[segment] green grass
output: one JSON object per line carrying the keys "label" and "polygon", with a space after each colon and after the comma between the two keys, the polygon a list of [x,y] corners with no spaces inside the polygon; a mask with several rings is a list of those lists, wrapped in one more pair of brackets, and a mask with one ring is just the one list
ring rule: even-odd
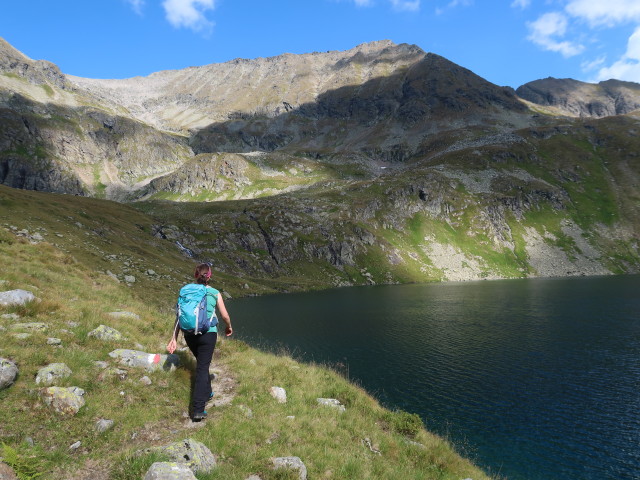
{"label": "green grass", "polygon": [[[272,470],[270,457],[296,455],[306,463],[310,478],[352,479],[357,478],[484,479],[485,475],[463,458],[445,441],[425,431],[419,418],[405,412],[390,412],[379,405],[371,396],[333,371],[322,366],[300,363],[285,355],[276,356],[255,350],[240,342],[228,339],[218,345],[215,362],[222,378],[232,379],[234,399],[230,405],[211,409],[205,428],[187,429],[183,416],[189,401],[190,369],[193,364],[188,353],[181,353],[185,365],[174,372],[144,372],[129,367],[125,380],[109,374],[94,363],[101,360],[117,366],[107,353],[117,348],[132,348],[161,353],[170,333],[172,317],[160,307],[165,300],[160,290],[150,289],[143,295],[90,268],[72,256],[48,244],[34,245],[1,229],[0,259],[3,263],[3,289],[23,288],[33,291],[40,300],[21,307],[0,308],[0,312],[20,314],[22,321],[38,321],[48,324],[47,332],[35,333],[27,340],[19,340],[8,333],[0,346],[0,356],[16,361],[21,373],[13,386],[0,392],[3,407],[0,434],[5,445],[3,456],[23,478],[68,479],[91,465],[115,479],[139,479],[153,462],[162,458],[143,451],[148,447],[167,444],[189,437],[205,443],[218,457],[218,467],[211,474],[198,474],[198,479],[243,478],[255,473],[265,479],[288,478],[289,473]],[[74,373],[58,383],[62,386],[79,386],[85,390],[86,404],[75,417],[61,417],[41,402],[34,379],[39,368],[53,362],[65,362]],[[103,342],[86,334],[101,323],[117,328],[127,338],[120,342]],[[316,397],[338,398],[348,409],[342,414],[316,403]],[[284,387],[288,393],[288,404],[277,404],[268,392],[273,385]],[[124,309],[141,315],[140,322],[108,317],[107,312]],[[114,419],[115,427],[100,435],[93,426],[98,418]],[[48,336],[62,338],[62,349],[46,344]],[[138,381],[146,373],[153,382],[147,387]],[[68,446],[80,440],[80,449],[73,453]],[[239,405],[252,409],[253,417],[249,419]],[[9,330],[11,320],[1,318],[0,324]],[[374,454],[366,445],[365,438],[381,455]],[[233,316],[233,301],[227,304]],[[24,442],[30,437],[33,447]]]}

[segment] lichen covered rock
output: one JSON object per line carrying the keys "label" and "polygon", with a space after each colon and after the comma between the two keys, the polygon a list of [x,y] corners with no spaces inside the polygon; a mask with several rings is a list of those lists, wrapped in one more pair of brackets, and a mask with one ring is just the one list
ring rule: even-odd
{"label": "lichen covered rock", "polygon": [[62,363],[53,363],[40,369],[37,374],[36,379],[36,384],[48,386],[55,384],[58,380],[69,376],[73,373],[66,364]]}
{"label": "lichen covered rock", "polygon": [[78,387],[71,387],[65,388],[53,386],[53,387],[44,388],[40,390],[40,394],[45,404],[52,407],[58,413],[65,415],[73,416],[85,405],[84,394],[84,390]]}
{"label": "lichen covered rock", "polygon": [[90,337],[94,337],[100,340],[109,341],[118,341],[123,339],[123,335],[117,330],[111,327],[103,325],[101,325],[96,328],[87,334]]}

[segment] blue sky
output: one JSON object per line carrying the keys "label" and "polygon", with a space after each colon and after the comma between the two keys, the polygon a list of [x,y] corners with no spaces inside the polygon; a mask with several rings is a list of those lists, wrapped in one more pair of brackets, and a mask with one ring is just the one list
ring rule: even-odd
{"label": "blue sky", "polygon": [[640,82],[640,0],[269,0],[0,0],[0,36],[31,58],[53,61],[64,73],[91,78],[123,78],[149,74],[155,71],[224,62],[236,58],[268,57],[280,54],[349,49],[363,42],[386,39],[399,43],[416,44],[426,51],[441,55],[496,84],[517,87],[529,81],[550,76],[595,82],[612,78]]}

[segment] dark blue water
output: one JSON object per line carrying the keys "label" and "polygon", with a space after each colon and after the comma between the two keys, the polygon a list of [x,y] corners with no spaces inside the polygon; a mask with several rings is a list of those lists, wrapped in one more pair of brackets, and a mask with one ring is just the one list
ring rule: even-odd
{"label": "dark blue water", "polygon": [[229,305],[238,337],[258,347],[276,351],[283,347],[299,359],[335,364],[387,406],[420,414],[428,429],[448,438],[460,452],[491,473],[511,480],[640,479],[640,276],[517,280],[450,284],[361,287],[320,292],[233,300]]}

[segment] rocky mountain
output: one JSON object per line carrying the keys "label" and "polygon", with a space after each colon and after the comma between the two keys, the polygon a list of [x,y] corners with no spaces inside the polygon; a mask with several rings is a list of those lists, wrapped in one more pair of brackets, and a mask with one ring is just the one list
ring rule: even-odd
{"label": "rocky mountain", "polygon": [[[385,41],[361,45],[348,51],[241,60],[123,80],[96,80],[65,76],[58,82],[45,63],[34,62],[4,43],[0,45],[0,182],[11,187],[79,194],[128,202],[155,220],[154,235],[197,258],[213,261],[217,269],[250,289],[285,289],[369,283],[635,272],[640,268],[638,197],[638,119],[632,114],[609,116],[570,114],[586,84],[538,81],[514,90],[494,85],[439,56],[414,47]],[[611,81],[597,87],[609,95],[619,94],[616,113],[631,110],[635,85]],[[586,112],[609,112],[595,107],[595,93],[583,106]]]}
{"label": "rocky mountain", "polygon": [[550,77],[525,84],[516,90],[518,96],[537,105],[555,107],[558,113],[571,116],[600,118],[610,116],[627,114],[640,109],[640,85],[632,82],[626,82],[612,79],[594,84],[582,82],[571,79],[558,79]]}

